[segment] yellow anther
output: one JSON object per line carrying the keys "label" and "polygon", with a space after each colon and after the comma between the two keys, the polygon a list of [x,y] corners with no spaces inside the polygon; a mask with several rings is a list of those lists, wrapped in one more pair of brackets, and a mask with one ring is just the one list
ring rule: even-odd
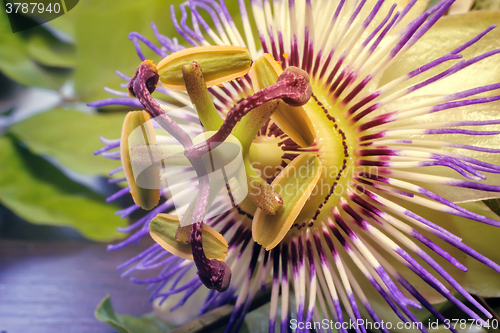
{"label": "yellow anther", "polygon": [[[150,223],[150,235],[157,243],[172,254],[184,259],[193,261],[193,257],[190,245],[176,239],[176,232],[179,226],[179,218],[176,216],[164,214],[158,214]],[[222,261],[226,258],[228,249],[228,244],[221,234],[206,224],[203,224],[202,235],[202,244],[204,252],[208,259],[215,259]]]}
{"label": "yellow anther", "polygon": [[[144,111],[131,111],[126,116],[123,125],[120,146],[121,160],[123,169],[130,188],[130,192],[135,203],[142,208],[148,210],[152,209],[158,204],[160,196],[159,184],[160,180],[160,172],[159,167],[148,167],[139,175],[134,175],[130,154],[130,148],[137,144],[156,144],[157,142],[153,127],[151,123],[149,114]],[[140,137],[134,135],[131,139],[130,135],[135,129],[141,127],[141,133],[140,138],[145,142],[134,142]],[[144,182],[148,184],[147,188],[138,185],[136,181],[138,177]]]}
{"label": "yellow anther", "polygon": [[[314,126],[303,107],[293,107],[281,101],[271,118],[292,140],[302,147],[308,147],[312,145],[316,137]],[[269,54],[265,54],[256,60],[252,66],[251,76],[254,90],[257,91],[267,87],[277,82],[279,76],[283,71],[277,61]]]}
{"label": "yellow anther", "polygon": [[194,61],[198,63],[202,69],[204,78],[208,87],[220,84],[227,81],[233,80],[246,74],[250,69],[252,60],[248,50],[244,47],[234,46],[202,46],[189,48],[173,53],[162,60],[158,65],[158,71],[162,85],[169,89],[180,91],[186,91],[182,70],[183,65],[192,63]]}

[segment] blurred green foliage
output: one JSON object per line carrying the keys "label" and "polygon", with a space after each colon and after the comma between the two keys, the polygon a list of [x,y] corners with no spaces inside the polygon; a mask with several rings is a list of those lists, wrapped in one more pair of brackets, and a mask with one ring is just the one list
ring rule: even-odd
{"label": "blurred green foliage", "polygon": [[112,327],[119,333],[143,333],[141,332],[156,333],[169,332],[176,327],[160,320],[153,314],[149,314],[142,317],[136,317],[117,314],[114,310],[111,303],[109,295],[107,295],[98,306],[95,311],[95,315],[97,319],[108,324]]}
{"label": "blurred green foliage", "polygon": [[[56,39],[41,27],[34,28],[25,33],[18,33],[14,34],[10,29],[9,22],[5,12],[0,10],[0,71],[9,78],[25,86],[34,86],[49,89],[58,90],[61,85],[69,78],[71,71],[67,71],[67,66],[58,67],[58,65],[54,64],[57,60],[48,60],[50,54],[59,53],[59,50],[66,50],[57,58],[67,65],[69,58],[75,56],[75,49],[73,45],[68,45]],[[73,54],[68,57],[68,53]]]}
{"label": "blurred green foliage", "polygon": [[32,153],[51,156],[73,170],[83,174],[96,175],[107,175],[109,171],[120,166],[119,161],[92,156],[92,152],[104,146],[99,140],[99,135],[108,138],[119,138],[123,119],[123,113],[101,114],[88,114],[76,111],[57,108],[56,109],[36,115],[20,123],[14,125],[9,128],[9,132],[26,145]]}
{"label": "blurred green foliage", "polygon": [[125,221],[114,215],[115,207],[107,204],[102,196],[96,194],[89,189],[71,180],[49,162],[39,156],[32,154],[7,134],[0,138],[0,160],[4,161],[0,166],[0,201],[7,207],[15,212],[21,217],[34,223],[71,226],[79,231],[86,237],[100,241],[105,241],[119,237],[116,226],[124,226]]}
{"label": "blurred green foliage", "polygon": [[[168,36],[176,36],[175,30],[170,21],[170,13],[169,4],[180,4],[180,0],[171,1],[151,0],[138,1],[134,0],[106,1],[82,1],[75,9],[77,11],[74,22],[74,33],[78,54],[74,77],[76,93],[82,101],[88,102],[110,96],[101,89],[105,86],[116,88],[124,81],[113,73],[117,70],[132,77],[140,61],[136,53],[132,42],[127,37],[130,32],[135,31],[140,33],[150,40],[155,40],[150,23],[154,21],[161,32]],[[156,63],[161,59],[147,48],[143,47],[144,55]]]}
{"label": "blurred green foliage", "polygon": [[[131,77],[140,62],[132,42],[127,35],[134,30],[157,44],[150,23],[154,21],[160,32],[169,37],[180,37],[171,22],[171,6],[175,5],[175,14],[179,20],[181,15],[178,5],[185,0],[114,0],[110,1],[82,0],[78,5],[66,14],[40,26],[17,33],[12,33],[5,11],[0,11],[0,72],[11,80],[11,85],[20,85],[26,88],[35,87],[53,91],[60,95],[61,103],[54,109],[48,110],[6,128],[0,128],[0,133],[8,134],[9,138],[2,137],[2,143],[11,150],[1,152],[0,175],[9,173],[14,162],[18,165],[15,178],[0,184],[0,203],[30,222],[71,226],[80,231],[84,236],[94,240],[107,241],[120,237],[115,228],[125,223],[112,213],[119,207],[105,203],[103,198],[89,197],[90,189],[84,194],[69,189],[80,185],[60,172],[57,165],[84,175],[104,176],[111,170],[119,166],[119,161],[109,160],[93,155],[93,151],[103,146],[98,140],[101,135],[107,138],[118,138],[126,108],[109,108],[96,113],[84,105],[91,101],[112,97],[102,89],[106,86],[117,90],[124,81],[115,74],[116,69]],[[30,193],[45,194],[50,186],[59,199],[74,200],[75,205],[66,206],[66,212],[62,213],[55,201],[33,200],[27,199]],[[45,163],[44,177],[36,174],[37,167],[25,164],[41,156],[57,164]],[[79,218],[85,206],[91,205],[95,219]],[[144,55],[157,63],[161,58],[142,44]],[[238,12],[237,1],[227,2],[230,12]],[[37,20],[36,16],[29,14],[22,17],[23,20]],[[52,183],[43,177],[54,180],[58,177],[63,177],[63,181]],[[241,17],[236,15],[236,24],[241,27]],[[2,117],[17,110],[4,110]],[[88,109],[87,113],[81,112],[84,108]],[[204,17],[211,21],[205,12]],[[101,205],[95,203],[100,199]],[[68,95],[67,86],[71,91]]]}
{"label": "blurred green foliage", "polygon": [[[56,91],[61,97],[60,105],[6,128],[0,129],[6,136],[0,137],[0,203],[28,221],[34,223],[70,226],[81,232],[84,237],[99,241],[109,241],[123,236],[116,231],[116,227],[124,226],[127,222],[114,215],[117,205],[107,204],[104,198],[68,177],[57,168],[61,165],[80,174],[103,176],[119,165],[119,161],[105,159],[99,156],[93,156],[93,152],[104,145],[98,141],[101,135],[107,138],[119,138],[125,109],[109,113],[95,113],[84,105],[90,101],[111,96],[102,90],[105,85],[117,89],[123,81],[114,73],[117,69],[131,76],[140,61],[128,36],[129,32],[136,31],[153,40],[154,35],[149,22],[155,21],[162,33],[173,35],[175,30],[170,22],[170,4],[178,4],[182,1],[148,0],[144,1],[126,0],[113,1],[83,0],[70,12],[43,25],[18,33],[12,33],[5,11],[0,11],[0,72],[11,80],[10,85],[21,85],[26,88],[35,87]],[[75,88],[69,95],[60,88],[65,84]],[[146,55],[157,61],[152,52],[144,50]],[[28,15],[22,19],[31,20],[37,17]],[[17,110],[5,110],[4,116]],[[89,110],[85,113],[80,111],[84,108]]]}

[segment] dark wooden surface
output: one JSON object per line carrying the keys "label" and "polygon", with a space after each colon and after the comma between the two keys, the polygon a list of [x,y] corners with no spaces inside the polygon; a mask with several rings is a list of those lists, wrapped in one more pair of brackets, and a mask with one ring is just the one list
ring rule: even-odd
{"label": "dark wooden surface", "polygon": [[148,293],[143,285],[135,285],[126,278],[121,279],[116,266],[138,253],[149,244],[140,244],[115,252],[107,252],[105,244],[92,243],[81,240],[62,241],[16,240],[0,239],[0,333],[31,333],[86,332],[107,333],[115,332],[112,328],[94,318],[94,311],[97,305],[106,294],[111,294],[111,300],[116,311],[123,314],[140,315],[151,311],[151,305],[148,301]]}

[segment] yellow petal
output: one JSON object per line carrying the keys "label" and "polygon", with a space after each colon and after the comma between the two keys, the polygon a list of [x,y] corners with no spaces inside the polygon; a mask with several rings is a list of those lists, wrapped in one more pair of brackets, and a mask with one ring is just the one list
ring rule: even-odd
{"label": "yellow petal", "polygon": [[[314,126],[303,107],[293,107],[281,101],[271,118],[279,127],[286,134],[302,147],[308,147],[312,145],[316,137]],[[265,54],[256,60],[252,66],[251,76],[254,90],[258,91],[275,83],[283,71],[279,65],[270,54]]]}
{"label": "yellow petal", "polygon": [[[177,216],[165,214],[158,214],[150,223],[150,235],[162,248],[179,257],[188,260],[193,260],[191,249],[191,246],[175,239],[176,232],[179,226],[179,219]],[[221,234],[206,224],[203,224],[202,235],[202,242],[204,253],[208,259],[215,259],[222,261],[226,258],[228,250],[228,244]]]}
{"label": "yellow petal", "polygon": [[272,183],[272,187],[276,190],[283,200],[283,205],[276,212],[275,216],[267,215],[262,209],[257,209],[252,224],[252,235],[254,240],[269,250],[278,245],[288,232],[310,195],[320,177],[322,164],[316,155],[308,153],[303,153],[294,159],[278,176]]}
{"label": "yellow petal", "polygon": [[[121,160],[124,171],[134,202],[143,209],[149,210],[153,208],[158,204],[160,196],[160,168],[154,166],[146,168],[141,174],[134,177],[130,156],[130,148],[136,145],[145,143],[148,144],[156,144],[157,142],[153,127],[151,123],[149,114],[144,111],[132,111],[127,114],[124,121],[122,130],[120,146]],[[142,127],[142,137],[135,136],[129,136],[138,127]],[[149,184],[147,189],[137,185],[136,181],[139,177],[143,182]]]}
{"label": "yellow petal", "polygon": [[183,65],[192,63],[194,61],[200,64],[207,87],[210,87],[228,81],[233,80],[249,72],[252,60],[249,52],[245,47],[233,46],[201,46],[188,48],[173,53],[162,60],[157,67],[161,82],[163,86],[169,89],[180,91],[186,91],[182,70]]}

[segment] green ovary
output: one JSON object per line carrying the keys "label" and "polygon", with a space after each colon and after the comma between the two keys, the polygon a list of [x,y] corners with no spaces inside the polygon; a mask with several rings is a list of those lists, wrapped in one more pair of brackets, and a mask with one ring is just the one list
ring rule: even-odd
{"label": "green ovary", "polygon": [[[319,150],[312,153],[317,154],[322,164],[322,174],[316,186],[295,222],[298,226],[304,221],[306,225],[317,214],[318,208],[322,208],[314,220],[320,221],[331,215],[331,209],[337,205],[340,197],[346,192],[355,172],[354,148],[356,144],[357,135],[354,126],[350,125],[344,116],[345,109],[339,106],[339,103],[334,101],[328,92],[317,84],[313,84],[313,96],[304,107],[315,128],[316,134],[316,146],[311,148]],[[250,150],[250,161],[262,172],[267,165],[267,170],[280,170],[281,157],[284,153],[277,144],[284,139],[263,136],[256,138]],[[289,233],[297,232],[297,228],[292,228]],[[346,156],[343,142],[347,145]],[[333,184],[337,183],[331,194]],[[263,176],[270,176],[268,172]],[[345,139],[341,136],[343,131]],[[324,110],[328,112],[329,118]],[[300,171],[297,176],[300,177]]]}

